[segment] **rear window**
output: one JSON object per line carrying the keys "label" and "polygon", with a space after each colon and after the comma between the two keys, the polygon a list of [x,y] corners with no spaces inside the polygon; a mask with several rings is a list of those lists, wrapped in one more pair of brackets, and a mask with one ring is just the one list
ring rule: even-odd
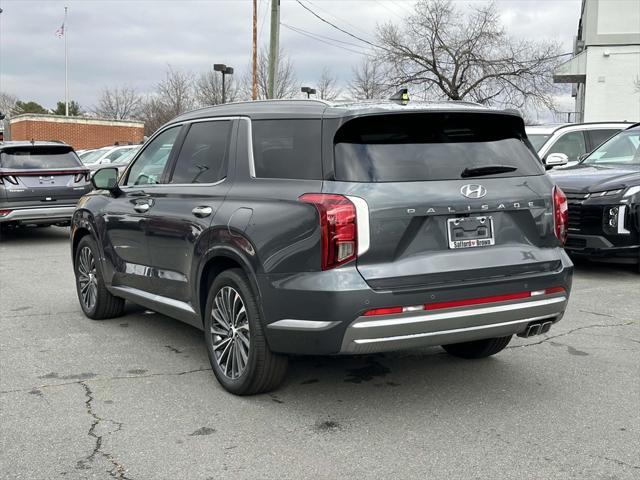
{"label": "rear window", "polygon": [[493,177],[507,177],[537,175],[544,174],[544,168],[522,139],[518,124],[512,117],[504,115],[439,113],[427,114],[379,115],[354,119],[343,125],[334,136],[335,177],[340,181],[369,182],[397,182],[462,179],[464,170],[498,166],[511,167],[512,171],[487,175]]}
{"label": "rear window", "polygon": [[321,120],[309,119],[282,119],[280,120],[258,120],[252,121],[253,146],[253,154],[256,178],[309,179],[322,179],[321,156]]}
{"label": "rear window", "polygon": [[38,169],[67,168],[75,168],[81,165],[76,153],[70,148],[52,147],[40,147],[34,148],[30,147],[26,147],[6,149],[0,153],[0,167],[7,169],[21,170]]}

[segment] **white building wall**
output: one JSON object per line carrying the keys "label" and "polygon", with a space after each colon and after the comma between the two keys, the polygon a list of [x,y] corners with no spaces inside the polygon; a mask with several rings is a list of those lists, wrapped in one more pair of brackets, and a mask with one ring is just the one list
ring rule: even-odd
{"label": "white building wall", "polygon": [[586,80],[584,87],[584,112],[583,121],[587,122],[602,121],[629,121],[640,122],[640,91],[636,91],[636,83],[640,78],[640,45],[613,46],[592,46],[587,47]]}

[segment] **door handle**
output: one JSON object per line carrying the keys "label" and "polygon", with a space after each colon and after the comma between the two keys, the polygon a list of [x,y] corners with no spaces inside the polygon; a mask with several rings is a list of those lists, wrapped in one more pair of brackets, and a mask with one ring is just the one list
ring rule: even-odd
{"label": "door handle", "polygon": [[212,208],[207,206],[200,206],[193,208],[192,212],[196,217],[200,218],[204,218],[210,216],[212,213]]}
{"label": "door handle", "polygon": [[138,204],[134,205],[134,210],[135,210],[140,213],[144,213],[148,211],[151,207],[152,206],[148,203],[136,203]]}

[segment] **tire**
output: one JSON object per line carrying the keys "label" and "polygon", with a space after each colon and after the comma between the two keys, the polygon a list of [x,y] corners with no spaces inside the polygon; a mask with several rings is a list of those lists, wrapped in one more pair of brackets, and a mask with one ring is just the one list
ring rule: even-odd
{"label": "tire", "polygon": [[231,393],[238,395],[251,395],[271,391],[278,387],[286,375],[288,357],[270,351],[263,332],[262,321],[256,298],[242,269],[229,269],[219,274],[211,285],[208,295],[204,323],[205,343],[214,374],[222,386]]}
{"label": "tire", "polygon": [[76,287],[80,305],[85,315],[94,320],[106,319],[121,316],[124,311],[125,299],[113,296],[106,288],[100,262],[96,261],[99,257],[97,246],[93,239],[88,235],[81,239],[74,254],[74,270],[76,281]]}
{"label": "tire", "polygon": [[495,354],[503,350],[509,343],[512,337],[511,334],[510,336],[486,339],[468,342],[447,345],[443,345],[444,350],[451,355],[467,359],[474,359],[485,358]]}

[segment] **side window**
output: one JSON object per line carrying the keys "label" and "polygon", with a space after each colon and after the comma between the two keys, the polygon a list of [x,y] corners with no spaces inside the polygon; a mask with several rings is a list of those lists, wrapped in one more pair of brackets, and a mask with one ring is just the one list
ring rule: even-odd
{"label": "side window", "polygon": [[283,119],[281,120],[257,120],[252,122],[253,151],[256,178],[313,179],[322,179],[321,156],[321,120],[309,119]]}
{"label": "side window", "polygon": [[107,155],[103,161],[105,163],[112,163],[124,153],[126,152],[126,149],[118,149]]}
{"label": "side window", "polygon": [[591,145],[591,149],[594,149],[614,135],[620,131],[619,129],[595,129],[587,132],[588,137],[589,135]]}
{"label": "side window", "polygon": [[139,155],[130,169],[126,185],[136,185],[155,184],[159,183],[166,164],[181,127],[177,126],[168,129],[160,134],[148,145],[144,149],[140,155]]}
{"label": "side window", "polygon": [[568,132],[561,136],[549,150],[549,153],[562,153],[566,155],[570,161],[577,161],[579,157],[587,152],[587,149],[583,132]]}
{"label": "side window", "polygon": [[214,183],[226,177],[229,152],[230,138],[232,122],[227,120],[222,121],[199,122],[192,124],[186,136],[177,160],[170,182],[174,184],[199,183]]}

